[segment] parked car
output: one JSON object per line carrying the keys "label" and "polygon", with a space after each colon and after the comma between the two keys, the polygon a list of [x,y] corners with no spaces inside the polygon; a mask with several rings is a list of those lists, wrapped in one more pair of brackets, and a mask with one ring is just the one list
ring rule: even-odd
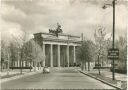
{"label": "parked car", "polygon": [[43,68],[43,73],[50,73],[50,70],[47,66]]}

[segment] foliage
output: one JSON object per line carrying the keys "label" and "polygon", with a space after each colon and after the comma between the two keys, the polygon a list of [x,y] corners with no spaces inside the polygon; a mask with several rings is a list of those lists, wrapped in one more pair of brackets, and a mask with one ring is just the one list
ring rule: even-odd
{"label": "foliage", "polygon": [[[39,62],[44,60],[44,55],[42,49],[42,47],[35,41],[33,39],[29,41],[27,41],[26,36],[27,38],[27,34],[25,33],[20,37],[21,36],[17,37],[16,37],[12,35],[13,39],[14,40],[10,40],[10,41],[5,39],[3,40],[2,38],[1,43],[1,69],[2,71],[2,66],[7,64],[8,66],[9,67],[10,67],[9,64],[5,63],[6,62],[10,63],[13,67],[13,62],[16,61],[20,60],[18,61],[20,61],[20,65],[22,65],[22,61],[29,61],[27,62],[34,61]],[[22,70],[21,71],[22,73]]]}
{"label": "foliage", "polygon": [[32,39],[31,40],[27,42],[24,44],[22,50],[23,48],[23,60],[34,61],[39,62],[44,60],[44,55],[42,49],[43,48]]}
{"label": "foliage", "polygon": [[[10,41],[12,42],[10,42],[7,40],[2,39],[1,42],[1,72],[5,65],[7,69],[8,67],[9,69],[9,64],[13,65],[13,61],[17,60],[18,58],[17,59],[18,53],[17,52],[18,50],[16,45],[15,42]],[[8,65],[8,66],[7,67],[7,65]]]}
{"label": "foliage", "polygon": [[[77,49],[77,57],[80,61],[80,63],[81,61],[84,66],[87,61],[88,63],[89,64],[91,63],[89,62],[93,61],[93,56],[94,52],[93,54],[94,45],[92,41],[88,40],[87,41],[83,41],[81,46]],[[89,69],[90,67],[87,68]],[[91,65],[89,65],[87,65],[89,66]],[[86,66],[85,65],[85,67],[86,67]]]}
{"label": "foliage", "polygon": [[10,52],[8,46],[6,45],[4,40],[1,40],[1,62],[8,61],[10,54]]}
{"label": "foliage", "polygon": [[126,70],[127,68],[127,41],[125,37],[119,37],[119,41],[118,39],[115,44],[116,48],[119,48],[119,59],[116,61],[118,69],[122,70]]}

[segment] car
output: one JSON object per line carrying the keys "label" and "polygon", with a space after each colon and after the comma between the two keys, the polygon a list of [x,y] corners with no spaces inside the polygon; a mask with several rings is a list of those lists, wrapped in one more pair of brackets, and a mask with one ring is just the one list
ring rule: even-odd
{"label": "car", "polygon": [[47,66],[43,68],[43,73],[50,73],[50,70]]}

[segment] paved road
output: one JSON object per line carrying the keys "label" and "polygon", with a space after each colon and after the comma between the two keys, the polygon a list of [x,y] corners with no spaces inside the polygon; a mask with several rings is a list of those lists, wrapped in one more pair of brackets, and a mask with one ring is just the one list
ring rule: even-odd
{"label": "paved road", "polygon": [[60,69],[52,70],[52,72],[48,74],[44,74],[40,73],[33,75],[25,77],[15,80],[6,82],[1,84],[2,89],[35,89],[33,88],[40,89],[113,89],[113,88],[101,82],[89,77],[82,74],[75,70],[76,69],[70,68],[71,69],[65,68]]}

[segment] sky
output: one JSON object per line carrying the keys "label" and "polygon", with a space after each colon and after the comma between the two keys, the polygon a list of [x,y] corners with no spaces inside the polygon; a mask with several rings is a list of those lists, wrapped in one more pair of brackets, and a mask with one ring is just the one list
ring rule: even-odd
{"label": "sky", "polygon": [[[33,33],[44,32],[49,32],[49,29],[51,29],[55,28],[57,23],[59,23],[62,27],[63,32],[66,33],[80,36],[82,32],[84,34],[85,38],[92,40],[94,40],[94,31],[100,26],[101,26],[105,27],[107,34],[107,36],[110,36],[112,32],[112,6],[109,6],[105,9],[102,8],[104,4],[111,4],[113,0],[2,0],[1,5],[1,18],[0,16],[1,29],[0,29],[2,37],[7,38],[5,39],[10,39],[12,35],[18,37],[24,33],[25,32],[29,34],[28,38],[32,38]],[[116,37],[117,38],[120,36],[126,36],[127,30],[127,26],[128,20],[127,16],[128,12],[127,1],[123,0],[117,0],[116,9],[115,25]]]}

